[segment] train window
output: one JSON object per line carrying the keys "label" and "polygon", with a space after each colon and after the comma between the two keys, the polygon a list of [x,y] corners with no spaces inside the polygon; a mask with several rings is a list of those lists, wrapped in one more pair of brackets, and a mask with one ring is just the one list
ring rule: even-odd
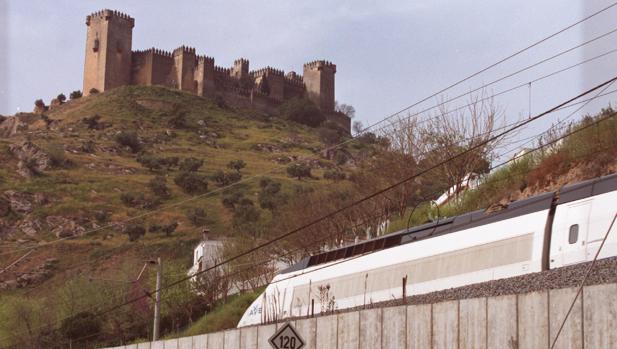
{"label": "train window", "polygon": [[573,244],[577,242],[578,238],[579,226],[578,224],[573,224],[575,225],[571,225],[569,229],[569,239],[568,237],[569,244]]}

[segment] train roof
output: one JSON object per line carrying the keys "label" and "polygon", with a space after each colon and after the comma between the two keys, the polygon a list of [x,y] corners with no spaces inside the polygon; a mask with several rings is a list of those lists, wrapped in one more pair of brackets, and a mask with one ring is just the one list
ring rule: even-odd
{"label": "train roof", "polygon": [[597,178],[564,186],[558,191],[552,191],[509,203],[508,206],[498,211],[491,212],[485,209],[474,211],[457,216],[440,219],[436,221],[405,229],[387,235],[374,238],[363,242],[324,252],[305,258],[281,272],[282,274],[300,270],[317,265],[385,249],[454,232],[500,221],[539,211],[550,209],[554,200],[557,204],[561,204],[608,192],[617,190],[617,173]]}

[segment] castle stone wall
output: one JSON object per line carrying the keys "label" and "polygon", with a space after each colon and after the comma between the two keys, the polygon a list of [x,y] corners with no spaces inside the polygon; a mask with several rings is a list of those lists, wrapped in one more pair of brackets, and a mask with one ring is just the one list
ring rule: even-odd
{"label": "castle stone wall", "polygon": [[132,63],[131,84],[138,85],[143,85],[147,86],[152,85],[152,51],[141,51],[139,52],[133,52]]}
{"label": "castle stone wall", "polygon": [[175,80],[173,74],[174,60],[171,53],[165,51],[159,50],[155,50],[152,55],[152,66],[149,68],[152,72],[152,76],[151,85],[160,85],[170,87],[175,87]]}
{"label": "castle stone wall", "polygon": [[[117,11],[103,10],[87,16],[86,22],[87,26],[86,49],[84,69],[84,93],[88,94],[93,87],[101,91],[129,84],[142,85],[160,85],[190,92],[202,96],[214,96],[221,95],[231,103],[258,108],[271,111],[287,99],[303,97],[309,97],[324,113],[329,114],[334,111],[334,89],[336,66],[328,61],[314,61],[304,65],[304,75],[300,76],[293,72],[285,73],[281,70],[269,67],[250,72],[248,60],[243,58],[237,59],[231,68],[215,66],[213,57],[197,56],[194,48],[182,46],[176,49],[172,53],[153,48],[143,51],[132,51],[132,30],[134,26],[134,19]],[[333,120],[350,131],[350,120],[343,120],[347,116],[334,115]]]}

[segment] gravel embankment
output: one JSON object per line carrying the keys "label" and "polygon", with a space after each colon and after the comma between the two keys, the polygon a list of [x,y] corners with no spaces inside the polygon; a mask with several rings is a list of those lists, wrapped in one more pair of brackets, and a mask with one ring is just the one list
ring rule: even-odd
{"label": "gravel embankment", "polygon": [[[451,300],[525,293],[544,290],[579,286],[591,262],[561,268],[504,279],[497,280],[434,292],[426,294],[407,297],[407,304],[423,304],[434,303]],[[596,261],[595,266],[588,278],[585,285],[591,285],[617,282],[617,256]],[[403,304],[402,300],[395,300],[371,305],[374,306],[388,306],[398,304]]]}

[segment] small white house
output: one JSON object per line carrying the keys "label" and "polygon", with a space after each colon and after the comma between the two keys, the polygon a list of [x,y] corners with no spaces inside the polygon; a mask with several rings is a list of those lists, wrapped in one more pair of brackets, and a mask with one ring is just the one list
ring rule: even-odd
{"label": "small white house", "polygon": [[221,260],[223,245],[222,241],[212,240],[208,239],[209,232],[206,228],[203,232],[203,237],[201,242],[194,248],[193,257],[193,264],[186,275],[190,276],[194,275],[200,271],[211,267]]}

